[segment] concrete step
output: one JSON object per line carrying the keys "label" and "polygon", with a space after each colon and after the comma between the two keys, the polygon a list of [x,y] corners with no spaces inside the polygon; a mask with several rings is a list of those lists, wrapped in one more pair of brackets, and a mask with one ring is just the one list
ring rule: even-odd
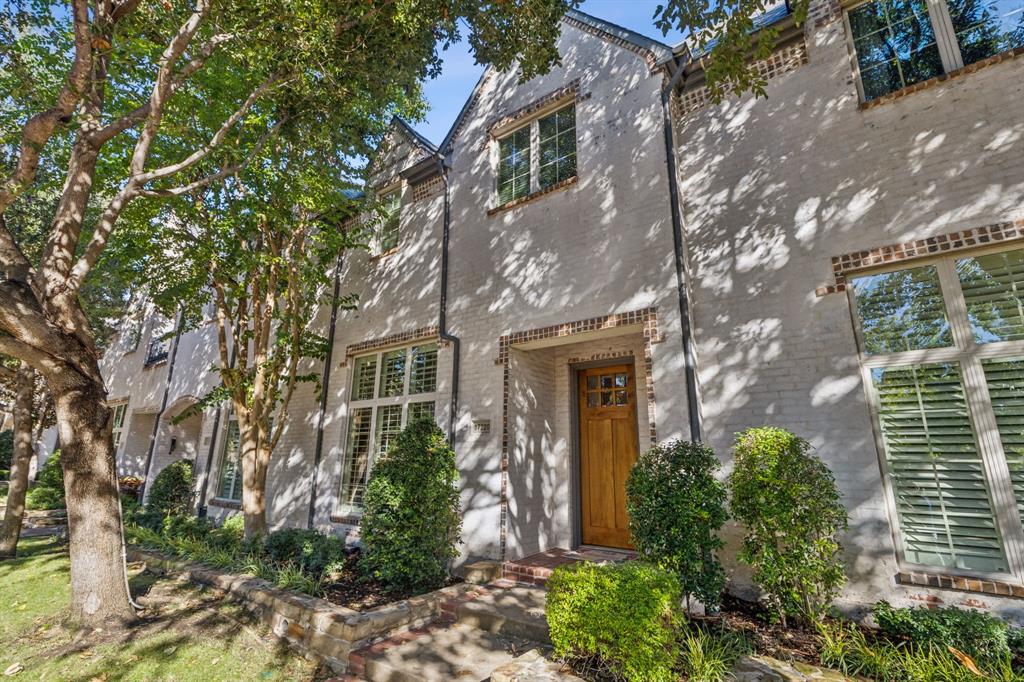
{"label": "concrete step", "polygon": [[533,648],[534,644],[521,639],[481,631],[469,626],[456,624],[445,626],[436,626],[389,643],[378,643],[350,658],[352,664],[350,672],[370,682],[445,682],[455,680],[462,682],[482,682],[489,679],[492,671],[510,662]]}
{"label": "concrete step", "polygon": [[462,625],[471,626],[485,632],[521,638],[545,644],[550,642],[549,630],[545,616],[546,590],[540,587],[518,585],[513,587],[502,587],[490,586],[485,593],[470,601],[460,603],[456,609],[456,622]]}

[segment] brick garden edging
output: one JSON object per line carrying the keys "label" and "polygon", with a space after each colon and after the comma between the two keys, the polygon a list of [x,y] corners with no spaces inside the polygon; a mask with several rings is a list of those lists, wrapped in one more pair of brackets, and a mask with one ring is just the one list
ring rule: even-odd
{"label": "brick garden edging", "polygon": [[342,673],[348,669],[350,652],[400,631],[423,627],[454,607],[448,604],[476,587],[465,582],[361,612],[340,606],[316,597],[278,589],[266,581],[251,576],[234,574],[135,547],[127,547],[127,561],[145,563],[147,570],[154,573],[176,573],[187,577],[193,582],[213,588],[235,599],[267,625],[275,636],[286,640],[301,652],[317,657],[337,672]]}

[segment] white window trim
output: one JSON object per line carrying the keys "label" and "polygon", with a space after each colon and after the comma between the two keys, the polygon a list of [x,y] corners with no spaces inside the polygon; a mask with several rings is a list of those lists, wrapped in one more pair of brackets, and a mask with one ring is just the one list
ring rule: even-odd
{"label": "white window trim", "polygon": [[[237,503],[241,503],[241,496],[237,499],[229,497],[225,497],[221,495],[222,482],[230,429],[232,423],[238,424],[237,418],[231,410],[228,410],[222,431],[218,451],[215,482],[215,494],[211,497],[215,500],[226,502]],[[234,475],[236,480],[241,474],[241,470],[240,451],[238,454],[238,461]],[[231,487],[234,488],[234,479]]]}
{"label": "white window trim", "polygon": [[[408,422],[409,405],[413,403],[434,402],[434,416],[436,422],[440,400],[440,372],[438,371],[434,391],[409,395],[409,388],[412,372],[412,349],[433,344],[437,350],[438,370],[440,369],[440,344],[430,338],[411,344],[381,348],[369,353],[364,353],[350,358],[348,363],[351,367],[348,385],[349,391],[345,418],[342,425],[340,454],[341,453],[340,479],[337,490],[336,515],[347,517],[360,517],[363,511],[362,507],[342,503],[341,491],[345,484],[344,475],[346,461],[349,456],[349,439],[351,417],[356,409],[370,408],[370,431],[367,470],[367,481],[371,473],[377,456],[376,430],[378,408],[383,406],[402,405],[401,427],[404,429]],[[400,396],[378,397],[381,374],[383,370],[383,356],[397,350],[406,350],[406,365],[403,381],[403,391]],[[354,400],[357,378],[357,359],[376,356],[376,364],[374,374],[374,397],[369,399]]]}
{"label": "white window trim", "polygon": [[[926,0],[928,8],[928,18],[932,27],[943,68],[944,75],[965,67],[962,56],[956,37],[947,0]],[[853,31],[849,18],[849,12],[858,7],[878,0],[861,0],[844,5],[843,17],[847,42],[859,98],[861,102],[866,101],[860,71]],[[890,92],[897,92],[904,88],[900,88]]]}
{"label": "white window trim", "polygon": [[[492,149],[492,175],[494,179],[493,196],[493,206],[497,208],[527,198],[543,189],[540,185],[540,144],[539,121],[563,109],[577,105],[575,94],[573,97],[562,99],[533,113],[527,118],[520,119],[501,128],[497,131],[492,131],[493,140]],[[501,162],[500,145],[503,140],[527,127],[530,131],[530,154],[529,187],[526,195],[503,203],[500,200],[500,166]],[[579,136],[578,117],[579,111],[577,106],[573,130],[575,134],[577,165],[577,175],[579,168]]]}
{"label": "white window trim", "polygon": [[[119,453],[121,445],[124,441],[123,437],[127,427],[129,418],[128,407],[130,398],[129,397],[108,402],[108,407],[113,410],[112,419],[112,438],[115,454]],[[116,416],[119,409],[123,410],[120,428],[117,425]]]}
{"label": "white window trim", "polygon": [[398,222],[398,236],[395,246],[385,251],[382,244],[381,235],[385,222],[378,223],[371,238],[371,252],[375,258],[382,258],[395,252],[401,247],[403,234],[402,225],[402,218],[405,196],[405,183],[400,180],[377,190],[376,195],[382,202],[387,197],[393,194],[397,194],[398,198],[397,216]]}
{"label": "white window trim", "polygon": [[[954,346],[872,355],[864,354],[864,338],[853,285],[846,287],[858,349],[862,381],[866,395],[880,468],[887,511],[898,564],[902,569],[935,574],[954,575],[1024,584],[1024,529],[1018,512],[1007,462],[1003,449],[981,360],[1024,358],[1024,341],[1011,341],[977,344],[967,314],[966,303],[955,268],[956,260],[994,253],[1018,250],[1023,246],[1017,244],[1012,246],[1004,245],[913,260],[877,268],[864,269],[848,275],[849,281],[856,277],[928,266],[936,267]],[[872,375],[872,369],[942,362],[958,364],[969,416],[989,488],[991,508],[1002,540],[1010,573],[986,572],[913,563],[906,559],[896,497],[891,481],[880,424],[877,393]]]}

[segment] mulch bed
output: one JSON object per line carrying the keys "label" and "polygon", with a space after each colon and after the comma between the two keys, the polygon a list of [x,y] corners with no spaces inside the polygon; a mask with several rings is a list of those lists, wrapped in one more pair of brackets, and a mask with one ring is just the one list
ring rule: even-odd
{"label": "mulch bed", "polygon": [[751,643],[757,653],[784,660],[793,660],[815,665],[820,665],[818,635],[814,631],[801,628],[790,627],[786,628],[777,623],[773,623],[769,613],[761,604],[752,602],[724,593],[719,614],[700,618],[693,618],[695,622],[707,625],[713,628],[717,627],[743,633]]}
{"label": "mulch bed", "polygon": [[[343,569],[325,581],[323,598],[337,605],[359,611],[364,611],[422,594],[422,590],[411,590],[392,592],[387,592],[379,582],[365,578],[357,567],[361,552],[357,548],[348,553]],[[462,582],[460,578],[451,578],[444,586]]]}

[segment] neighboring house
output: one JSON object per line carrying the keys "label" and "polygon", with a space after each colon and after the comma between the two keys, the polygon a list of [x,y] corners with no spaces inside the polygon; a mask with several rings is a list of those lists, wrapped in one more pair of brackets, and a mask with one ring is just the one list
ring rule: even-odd
{"label": "neighboring house", "polygon": [[[703,437],[728,465],[730,441],[740,429],[770,423],[806,436],[835,473],[852,521],[844,542],[851,580],[844,601],[948,601],[1020,614],[1011,593],[1024,593],[1024,302],[1024,86],[1022,0],[994,2],[980,27],[944,1],[908,5],[876,0],[850,7],[814,0],[807,25],[796,28],[783,6],[761,20],[782,27],[778,51],[761,65],[768,98],[739,97],[712,104],[703,88],[700,59],[579,12],[567,14],[559,41],[563,65],[528,82],[488,69],[439,148],[397,119],[373,163],[367,189],[395,214],[376,232],[370,252],[348,253],[341,270],[342,290],[360,296],[357,310],[339,311],[322,404],[308,384],[296,392],[287,429],[274,455],[268,488],[272,525],[315,526],[357,540],[361,496],[374,460],[410,418],[430,413],[453,439],[462,476],[464,557],[515,559],[554,547],[629,546],[623,482],[638,451],[670,438]],[[143,368],[155,322],[144,316],[140,334],[124,332],[103,358],[112,404],[123,403],[118,462],[125,473],[157,471],[177,456],[197,458],[201,505],[217,516],[238,507],[237,431],[228,410],[209,409],[175,426],[170,421],[213,386],[213,325],[179,336],[161,365]],[[730,527],[725,562],[741,586],[745,577],[733,558],[738,532]],[[330,311],[324,309],[314,327],[328,333]]]}

